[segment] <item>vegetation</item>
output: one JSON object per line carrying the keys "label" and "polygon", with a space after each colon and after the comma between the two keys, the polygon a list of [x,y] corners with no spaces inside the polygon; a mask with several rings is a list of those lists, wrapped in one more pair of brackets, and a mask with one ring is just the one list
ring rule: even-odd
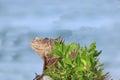
{"label": "vegetation", "polygon": [[55,49],[51,52],[49,54],[53,55],[56,59],[52,65],[46,67],[48,68],[44,71],[44,74],[48,75],[55,80],[106,80],[108,75],[107,74],[103,74],[103,64],[101,63],[100,62],[97,57],[101,54],[101,51],[96,50],[96,43],[91,43],[89,47],[83,46],[83,47],[78,44],[74,43],[69,44],[61,43],[60,43],[56,41],[54,42],[55,46]]}

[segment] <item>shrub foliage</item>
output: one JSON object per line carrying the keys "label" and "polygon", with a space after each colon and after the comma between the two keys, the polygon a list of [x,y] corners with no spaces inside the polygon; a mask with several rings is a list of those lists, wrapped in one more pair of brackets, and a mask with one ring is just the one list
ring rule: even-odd
{"label": "shrub foliage", "polygon": [[96,50],[96,43],[91,43],[89,47],[85,46],[80,46],[80,44],[72,43],[70,44],[60,43],[56,41],[54,42],[55,46],[55,49],[51,52],[49,54],[54,56],[56,59],[55,63],[58,65],[54,65],[54,63],[51,65],[46,67],[48,68],[44,71],[44,74],[48,75],[55,80],[105,80],[107,76],[106,73],[104,76],[103,71],[103,64],[101,63],[100,62],[97,57],[100,55],[101,51]]}

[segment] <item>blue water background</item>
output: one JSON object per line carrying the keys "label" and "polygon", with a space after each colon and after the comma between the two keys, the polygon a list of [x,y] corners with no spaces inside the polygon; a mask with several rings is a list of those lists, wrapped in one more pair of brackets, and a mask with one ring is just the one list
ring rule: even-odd
{"label": "blue water background", "polygon": [[41,58],[32,50],[29,43],[32,38],[39,37],[44,37],[55,38],[60,35],[61,35],[64,40],[65,38],[65,42],[68,43],[73,42],[80,43],[80,46],[85,45],[89,46],[90,43],[95,41],[97,44],[97,48],[98,50],[102,50],[102,54],[99,57],[100,61],[104,63],[104,69],[105,67],[104,73],[109,72],[113,79],[116,80],[120,79],[120,25],[120,1],[118,0],[64,0],[0,0],[0,80],[32,80],[34,77],[34,73],[36,72],[40,74],[42,73],[43,62]]}

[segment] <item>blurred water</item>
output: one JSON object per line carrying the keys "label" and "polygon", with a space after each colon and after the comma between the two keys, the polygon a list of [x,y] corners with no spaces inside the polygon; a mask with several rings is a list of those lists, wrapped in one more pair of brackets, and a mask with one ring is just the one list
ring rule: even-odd
{"label": "blurred water", "polygon": [[94,0],[41,0],[19,0],[21,1],[15,0],[0,0],[0,76],[1,80],[30,80],[34,78],[34,73],[36,72],[40,74],[42,73],[42,69],[43,63],[41,59],[39,57],[31,48],[29,42],[32,38],[39,37],[50,37],[54,38],[60,35],[66,40],[66,43],[73,42],[73,41],[81,44],[82,45],[88,45],[92,42],[95,41],[97,44],[97,49],[103,51],[99,58],[104,63],[105,71],[106,72],[110,72],[111,76],[116,80],[120,79],[120,73],[119,75],[120,69],[119,64],[120,60],[119,58],[120,56],[120,23],[120,2],[116,0],[98,0],[100,1]]}

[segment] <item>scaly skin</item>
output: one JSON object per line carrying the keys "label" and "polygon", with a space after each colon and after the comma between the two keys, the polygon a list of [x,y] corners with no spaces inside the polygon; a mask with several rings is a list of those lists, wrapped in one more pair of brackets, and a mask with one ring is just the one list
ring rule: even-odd
{"label": "scaly skin", "polygon": [[55,40],[61,43],[62,43],[61,36],[59,36],[59,37],[55,39],[50,39],[52,38],[48,39],[50,38],[35,38],[30,41],[31,46],[34,51],[38,53],[39,57],[40,56],[43,60],[44,58],[48,53],[54,49],[54,42]]}
{"label": "scaly skin", "polygon": [[[30,43],[33,50],[38,53],[38,54],[43,60],[44,61],[43,72],[48,68],[46,67],[52,64],[54,64],[56,66],[57,65],[57,61],[55,57],[49,54],[48,53],[54,49],[54,42],[55,40],[61,43],[62,43],[61,37],[59,35],[59,37],[55,39],[50,39],[52,38],[48,39],[50,38],[36,38],[31,40]],[[36,75],[35,79],[33,80],[48,80],[43,78],[46,78],[46,74],[45,76],[44,73],[41,75]]]}
{"label": "scaly skin", "polygon": [[[38,53],[38,54],[43,60],[44,61],[43,72],[48,68],[46,67],[52,64],[55,64],[53,65],[57,66],[57,61],[55,57],[49,54],[48,53],[54,49],[54,42],[55,40],[61,43],[63,42],[61,39],[60,35],[59,37],[55,39],[50,39],[52,38],[48,39],[50,38],[36,38],[31,40],[30,43],[33,50]],[[43,78],[47,75],[44,75],[44,73],[41,75],[36,75],[35,79],[33,80],[48,80]]]}
{"label": "scaly skin", "polygon": [[54,42],[55,40],[61,43],[62,43],[61,37],[59,35],[59,37],[55,39],[50,39],[52,38],[48,39],[50,38],[36,38],[31,40],[30,43],[33,50],[38,53],[38,54],[44,61],[43,71],[46,70],[46,66],[48,66],[54,63],[55,66],[56,64],[56,58],[55,60],[54,56],[47,54],[54,49]]}
{"label": "scaly skin", "polygon": [[40,56],[43,60],[44,58],[48,53],[49,52],[53,50],[54,46],[54,39],[42,38],[34,38],[36,39],[32,39],[30,43],[33,50],[38,53],[39,57]]}

